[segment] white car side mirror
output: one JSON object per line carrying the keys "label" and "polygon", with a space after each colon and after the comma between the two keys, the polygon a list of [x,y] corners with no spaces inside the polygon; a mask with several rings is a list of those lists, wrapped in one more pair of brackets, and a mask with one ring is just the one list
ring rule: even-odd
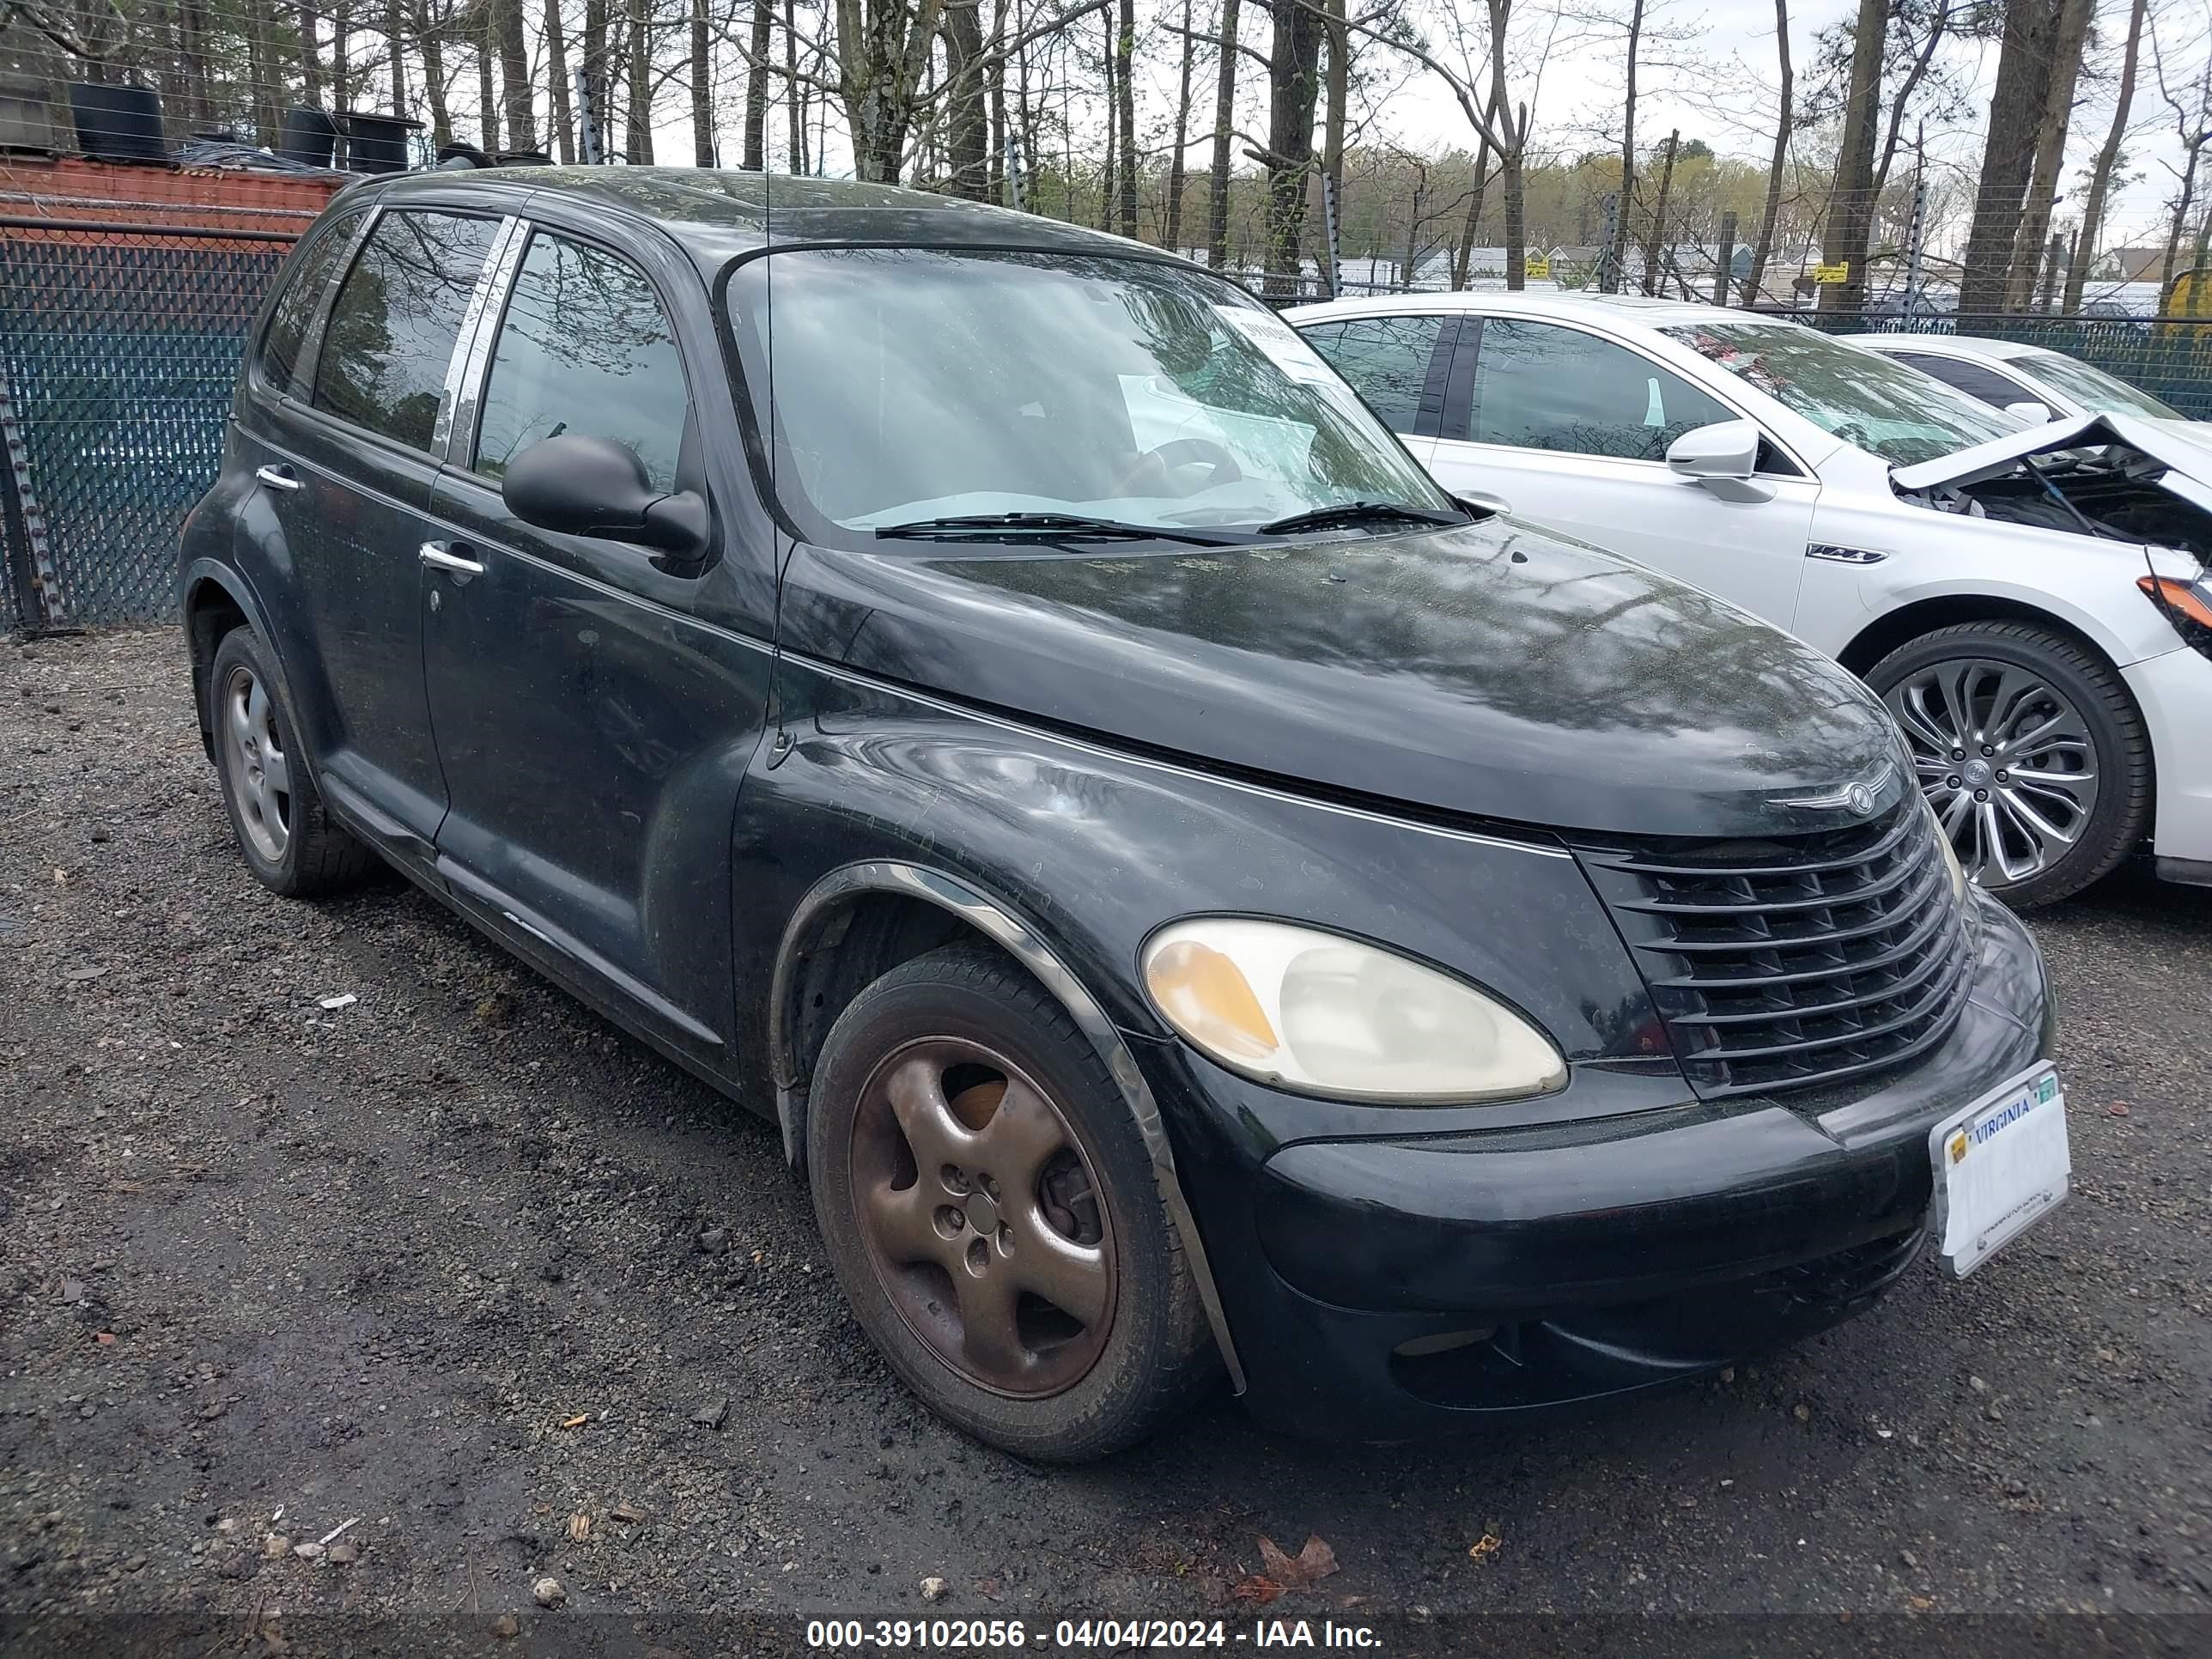
{"label": "white car side mirror", "polygon": [[1713,423],[1684,433],[1668,447],[1667,465],[1679,477],[1701,485],[1724,500],[1746,502],[1769,501],[1775,493],[1771,486],[1753,482],[1761,435],[1755,423],[1741,420]]}
{"label": "white car side mirror", "polygon": [[2033,400],[2021,400],[2005,404],[2003,411],[2030,424],[2039,424],[2048,422],[2056,417],[2053,410],[2043,402]]}

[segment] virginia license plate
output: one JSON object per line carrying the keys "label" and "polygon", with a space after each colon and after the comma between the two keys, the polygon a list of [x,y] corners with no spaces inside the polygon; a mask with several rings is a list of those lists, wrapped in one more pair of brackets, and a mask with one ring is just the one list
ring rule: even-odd
{"label": "virginia license plate", "polygon": [[1929,1141],[1934,1171],[1934,1215],[1943,1267],[1954,1278],[1963,1278],[2063,1200],[2069,1190],[2070,1160],[2063,1096],[2055,1071],[2047,1062],[2038,1065],[1935,1127]]}

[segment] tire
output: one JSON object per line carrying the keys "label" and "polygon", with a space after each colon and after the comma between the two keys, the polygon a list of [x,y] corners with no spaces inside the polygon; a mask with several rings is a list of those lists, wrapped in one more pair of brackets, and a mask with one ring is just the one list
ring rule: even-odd
{"label": "tire", "polygon": [[988,946],[960,944],[912,959],[872,982],[838,1016],[825,1041],[810,1092],[806,1152],[817,1216],[834,1269],[860,1323],[896,1372],[935,1413],[975,1437],[1030,1460],[1079,1462],[1139,1441],[1194,1397],[1218,1369],[1198,1292],[1137,1128],[1103,1060],[1060,1005],[1018,966]]}
{"label": "tire", "polygon": [[213,734],[216,765],[235,839],[251,872],[265,886],[280,896],[305,898],[331,893],[360,884],[379,864],[374,852],[328,817],[267,648],[248,628],[238,627],[223,636],[217,647],[208,683],[210,729]]}
{"label": "tire", "polygon": [[[2118,675],[2093,650],[2070,636],[2023,622],[1992,621],[1942,628],[1904,645],[1875,665],[1867,678],[1904,729],[1924,788],[1971,878],[2016,909],[2032,909],[2069,897],[2107,873],[2139,844],[2148,830],[2154,796],[2154,758],[2140,713]],[[1962,730],[1954,709],[1966,712]]]}

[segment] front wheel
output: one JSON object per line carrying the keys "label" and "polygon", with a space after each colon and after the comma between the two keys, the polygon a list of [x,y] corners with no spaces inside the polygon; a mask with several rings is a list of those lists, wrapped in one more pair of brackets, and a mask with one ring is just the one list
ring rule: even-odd
{"label": "front wheel", "polygon": [[1970,878],[2019,909],[2031,908],[2067,897],[2110,872],[2141,839],[2148,828],[2153,793],[2152,756],[2139,711],[2117,673],[2079,641],[2021,622],[1984,622],[1939,629],[1891,653],[1867,677],[1905,732],[1919,780]]}
{"label": "front wheel", "polygon": [[817,1215],[834,1269],[860,1323],[895,1369],[934,1411],[976,1437],[1028,1457],[1069,1462],[1100,1455],[1139,1440],[1187,1401],[1212,1370],[1202,1309],[1137,1127],[1097,1053],[1054,1000],[1012,962],[985,948],[954,945],[908,962],[868,986],[837,1018],[826,1040],[810,1094],[806,1148]]}

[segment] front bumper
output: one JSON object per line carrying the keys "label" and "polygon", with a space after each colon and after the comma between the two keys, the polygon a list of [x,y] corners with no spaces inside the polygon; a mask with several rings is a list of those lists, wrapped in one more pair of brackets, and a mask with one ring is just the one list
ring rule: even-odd
{"label": "front bumper", "polygon": [[2156,787],[2153,846],[2165,875],[2199,884],[2212,880],[2212,743],[2205,736],[2212,720],[2212,661],[2185,644],[2124,669],[2123,677],[2144,717],[2152,744]]}
{"label": "front bumper", "polygon": [[[1905,1070],[1819,1093],[1701,1103],[1682,1086],[1674,1104],[1510,1129],[1274,1143],[1264,1090],[1161,1044],[1147,1058],[1192,1112],[1171,1112],[1179,1164],[1198,1212],[1255,1413],[1282,1426],[1362,1439],[1404,1438],[1480,1415],[1566,1403],[1650,1386],[1812,1334],[1869,1306],[1917,1258],[1931,1197],[1928,1133],[1940,1120],[2050,1051],[2048,986],[2038,948],[2010,913],[1984,900],[1974,994],[1948,1040]],[[1572,1091],[1595,1107],[1626,1071],[1580,1067]],[[1632,1080],[1649,1102],[1649,1073]]]}

